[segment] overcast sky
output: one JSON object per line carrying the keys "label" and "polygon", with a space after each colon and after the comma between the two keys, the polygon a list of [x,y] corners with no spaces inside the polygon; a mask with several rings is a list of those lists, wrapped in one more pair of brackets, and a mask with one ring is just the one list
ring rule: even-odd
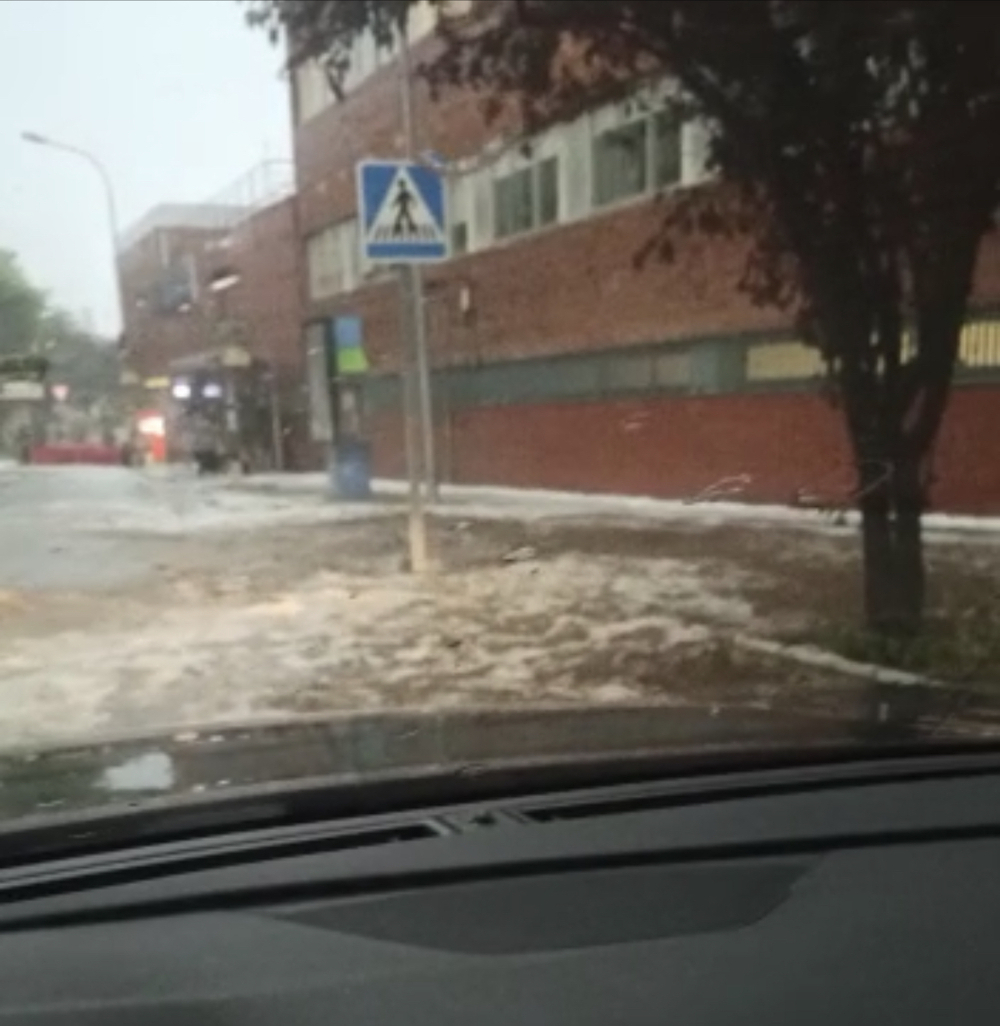
{"label": "overcast sky", "polygon": [[279,75],[280,55],[261,32],[248,30],[236,0],[0,0],[0,248],[15,249],[32,279],[49,291],[54,301],[78,314],[89,311],[99,329],[109,331],[117,325],[107,216],[98,177],[85,164],[72,156],[26,144],[19,136],[25,128],[89,150],[104,162],[113,177],[123,228],[160,202],[196,202],[214,198],[265,158],[288,158],[290,131],[286,85]]}

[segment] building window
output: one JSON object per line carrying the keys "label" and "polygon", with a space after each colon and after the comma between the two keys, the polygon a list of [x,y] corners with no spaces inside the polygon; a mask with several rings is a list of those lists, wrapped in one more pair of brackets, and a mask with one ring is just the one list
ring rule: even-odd
{"label": "building window", "polygon": [[469,232],[467,222],[459,221],[451,224],[451,236],[450,243],[452,256],[461,256],[469,252]]}
{"label": "building window", "polygon": [[358,229],[356,218],[327,227],[309,238],[306,242],[308,274],[309,296],[312,301],[320,300],[352,290],[358,286],[361,275]]}
{"label": "building window", "polygon": [[682,123],[672,112],[661,110],[598,133],[593,141],[593,193],[595,206],[602,206],[644,194],[650,191],[679,183],[682,175]]}
{"label": "building window", "polygon": [[453,177],[448,180],[448,218],[450,226],[450,248],[452,256],[460,256],[469,252],[471,243],[470,223],[472,216],[472,183],[469,177]]}
{"label": "building window", "polygon": [[654,381],[657,386],[670,390],[684,389],[689,386],[691,375],[691,357],[689,351],[675,348],[668,351],[664,351],[657,354],[654,360]]}
{"label": "building window", "polygon": [[611,394],[626,392],[643,391],[650,389],[653,383],[653,356],[649,353],[625,353],[608,354],[605,359],[604,384],[606,391]]}
{"label": "building window", "polygon": [[678,184],[682,179],[683,141],[683,124],[674,111],[658,111],[651,119],[651,135],[653,174],[653,188],[663,188]]}
{"label": "building window", "polygon": [[805,380],[823,376],[825,369],[823,357],[819,349],[796,341],[778,341],[752,344],[748,349],[746,373],[749,382],[764,382]]}
{"label": "building window", "polygon": [[421,0],[410,6],[407,34],[411,45],[415,44],[431,33],[442,19],[456,19],[464,17],[470,13],[472,6],[471,0],[437,0],[433,4],[427,0]]}
{"label": "building window", "polygon": [[504,238],[533,228],[534,214],[534,204],[532,184],[533,178],[533,168],[528,168],[496,180],[494,188],[495,232],[496,238]]}
{"label": "building window", "polygon": [[598,135],[594,141],[594,205],[604,205],[626,198],[643,194],[648,189],[648,124],[644,119],[628,125],[608,130]]}
{"label": "building window", "polygon": [[1000,321],[992,320],[979,320],[967,324],[962,331],[959,353],[959,366],[967,368],[987,369],[1000,367]]}
{"label": "building window", "polygon": [[542,227],[556,223],[559,217],[559,160],[553,156],[537,164],[537,226]]}
{"label": "building window", "polygon": [[504,238],[556,223],[559,213],[559,158],[552,157],[499,178],[494,182],[494,203],[495,237]]}
{"label": "building window", "polygon": [[[297,121],[301,124],[313,118],[335,103],[336,97],[330,83],[327,71],[319,61],[310,59],[297,66],[293,72]],[[353,42],[341,84],[341,91],[345,94],[352,93],[377,71],[394,61],[399,51],[398,42],[385,46],[378,45],[370,31],[358,36]]]}
{"label": "building window", "polygon": [[734,392],[745,388],[747,377],[747,355],[745,346],[737,342],[725,341],[703,341],[693,347],[690,353],[690,386],[693,394],[712,395]]}
{"label": "building window", "polygon": [[300,124],[306,122],[319,114],[334,102],[334,95],[327,76],[327,72],[317,60],[309,60],[294,68],[294,87],[297,118]]}
{"label": "building window", "polygon": [[373,35],[369,32],[365,32],[356,38],[352,46],[348,69],[343,82],[343,90],[345,94],[356,90],[377,71],[394,61],[399,51],[399,43],[395,41],[386,46],[378,45]]}

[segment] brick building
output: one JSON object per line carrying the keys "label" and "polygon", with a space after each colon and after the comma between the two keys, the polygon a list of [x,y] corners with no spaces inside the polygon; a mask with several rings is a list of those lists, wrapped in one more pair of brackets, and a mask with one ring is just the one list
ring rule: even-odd
{"label": "brick building", "polygon": [[273,404],[274,430],[283,436],[281,462],[288,467],[309,462],[303,382],[305,375],[301,342],[302,304],[296,203],[288,188],[251,197],[245,179],[241,189],[228,189],[225,198],[209,204],[158,207],[127,233],[119,259],[125,315],[125,362],[147,394],[147,405],[169,405],[171,382],[200,367],[215,366],[221,370],[259,367]]}
{"label": "brick building", "polygon": [[[692,497],[723,482],[737,482],[745,499],[788,503],[804,492],[833,500],[847,495],[853,473],[841,417],[822,397],[822,370],[815,352],[798,343],[777,311],[754,308],[737,289],[745,254],[743,244],[691,237],[679,241],[673,259],[635,267],[634,259],[662,215],[656,195],[704,184],[704,134],[697,124],[678,124],[653,92],[595,111],[532,140],[528,150],[504,141],[509,126],[487,129],[471,96],[453,92],[435,104],[417,81],[413,86],[419,150],[441,156],[449,168],[452,258],[427,274],[427,317],[433,366],[438,463],[442,477],[459,482]],[[400,411],[398,293],[392,274],[365,266],[359,255],[354,166],[363,158],[391,158],[404,153],[400,67],[393,54],[360,50],[345,99],[336,102],[317,68],[304,64],[292,78],[301,240],[306,257],[306,331],[310,353],[322,350],[332,317],[360,316],[370,369],[363,382],[367,426],[378,474],[397,476],[404,472]],[[992,456],[992,429],[1000,412],[1000,317],[990,309],[1000,298],[1000,247],[991,239],[985,247],[977,288],[978,308],[962,345],[962,368],[937,455],[936,506],[957,510],[1000,512],[1000,462]],[[423,24],[415,30],[413,65],[433,43]]]}
{"label": "brick building", "polygon": [[235,214],[229,208],[210,205],[164,205],[155,208],[125,232],[117,259],[123,304],[125,367],[135,375],[146,390],[154,393],[164,389],[171,360],[196,352],[205,345],[205,336],[209,329],[207,296],[211,270],[209,260],[213,245],[225,235],[225,225]]}

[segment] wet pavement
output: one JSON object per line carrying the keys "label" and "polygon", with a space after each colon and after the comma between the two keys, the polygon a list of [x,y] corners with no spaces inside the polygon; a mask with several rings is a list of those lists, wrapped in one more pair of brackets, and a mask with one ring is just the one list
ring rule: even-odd
{"label": "wet pavement", "polygon": [[[825,585],[846,578],[853,555],[847,544],[805,534],[783,538],[784,561],[775,563],[773,542],[755,528],[705,534],[665,525],[647,531],[559,520],[499,522],[440,514],[432,520],[432,545],[442,558],[438,573],[422,580],[405,572],[406,523],[395,504],[338,504],[322,493],[261,494],[238,479],[200,479],[182,468],[152,469],[0,466],[0,815],[64,800],[67,778],[97,805],[114,794],[186,793],[320,774],[368,771],[459,759],[453,740],[478,735],[404,723],[408,710],[491,711],[493,726],[520,715],[501,750],[551,754],[552,741],[521,751],[543,707],[593,711],[604,739],[618,709],[645,729],[647,710],[657,710],[655,736],[629,736],[626,749],[655,742],[767,732],[791,715],[791,732],[839,723],[871,724],[883,735],[889,723],[930,722],[943,731],[999,732],[1000,715],[968,724],[964,709],[983,706],[982,696],[952,696],[911,687],[884,692],[868,676],[750,651],[733,638],[772,637],[800,622],[803,597],[826,594],[799,581],[803,566]],[[348,747],[334,727],[322,726],[318,743],[264,724],[342,721],[352,722]],[[86,744],[96,737],[130,739],[107,759]],[[251,730],[248,759],[233,763],[233,731]],[[36,754],[45,747],[63,751],[37,762],[4,762],[13,749]],[[369,731],[366,718],[389,715],[402,725],[399,745],[381,721]],[[62,746],[85,744],[79,760]],[[23,768],[26,793],[15,796]]]}
{"label": "wet pavement", "polygon": [[116,587],[141,580],[153,571],[166,545],[160,538],[130,537],[114,530],[125,514],[132,523],[141,523],[143,516],[161,517],[167,488],[184,493],[184,484],[178,481],[168,483],[152,480],[142,473],[124,468],[28,467],[3,466],[0,475],[0,590],[90,591]]}

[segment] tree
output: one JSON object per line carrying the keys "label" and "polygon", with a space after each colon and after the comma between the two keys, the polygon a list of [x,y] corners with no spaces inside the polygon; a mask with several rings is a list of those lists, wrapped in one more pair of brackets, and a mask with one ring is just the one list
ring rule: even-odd
{"label": "tree", "polygon": [[0,355],[15,355],[29,353],[37,343],[45,306],[45,298],[43,293],[31,285],[21,269],[15,255],[8,251],[0,250]]}
{"label": "tree", "polygon": [[69,314],[49,304],[44,293],[28,280],[12,252],[0,250],[0,376],[19,378],[54,379],[69,386],[72,400],[84,406],[109,397],[116,391],[118,382],[118,361],[114,348],[83,329]]}
{"label": "tree", "polygon": [[[843,410],[857,470],[862,527],[867,622],[879,632],[907,635],[921,628],[926,593],[921,520],[927,506],[934,450],[950,392],[979,250],[992,225],[1000,188],[1000,12],[962,0],[844,3],[833,0],[633,0],[479,0],[470,16],[441,20],[441,45],[424,71],[437,89],[450,84],[480,91],[490,114],[515,102],[527,131],[646,81],[670,76],[679,83],[685,109],[711,126],[710,158],[724,184],[688,195],[670,208],[657,241],[662,253],[678,228],[748,233],[753,244],[742,286],[760,303],[775,304],[797,316],[806,337],[821,350]],[[335,80],[343,75],[354,39],[367,30],[387,39],[402,24],[412,4],[403,0],[249,0],[249,20],[288,40],[290,59],[324,58]]]}
{"label": "tree", "polygon": [[45,315],[41,329],[44,350],[49,362],[51,380],[69,386],[70,402],[86,407],[100,400],[106,400],[116,393],[119,379],[119,367],[117,353],[112,343],[102,341],[85,330],[63,311],[50,309]]}

